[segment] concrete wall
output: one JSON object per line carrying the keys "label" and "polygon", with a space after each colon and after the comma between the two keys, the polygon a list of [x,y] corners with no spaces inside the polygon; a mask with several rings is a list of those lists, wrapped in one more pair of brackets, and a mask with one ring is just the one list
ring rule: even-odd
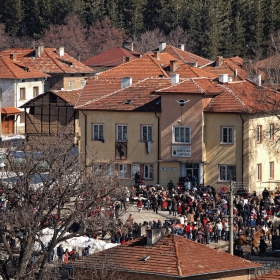
{"label": "concrete wall", "polygon": [[[147,185],[154,185],[157,183],[158,149],[158,120],[154,113],[128,112],[85,111],[79,113],[80,118],[79,122],[81,138],[80,146],[80,150],[83,154],[86,145],[87,158],[89,159],[93,156],[99,159],[103,162],[112,162],[116,165],[119,164],[148,164],[153,165],[153,180],[145,180]],[[126,159],[118,160],[116,158],[116,152],[115,148],[116,140],[116,124],[124,124],[128,126],[127,157]],[[141,141],[141,125],[145,125],[152,125],[153,129],[153,141],[151,144],[151,153],[147,154],[146,143]],[[104,142],[92,140],[92,124],[103,124],[104,128]],[[125,178],[127,179],[122,179],[123,183],[129,185],[134,184],[134,178]],[[87,117],[87,124],[85,128],[85,118],[84,113]],[[143,176],[143,175],[140,170],[140,175]]]}

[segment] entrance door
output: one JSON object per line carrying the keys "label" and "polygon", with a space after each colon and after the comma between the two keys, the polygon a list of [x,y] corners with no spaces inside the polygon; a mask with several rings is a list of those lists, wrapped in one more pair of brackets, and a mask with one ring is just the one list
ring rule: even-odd
{"label": "entrance door", "polygon": [[2,121],[2,133],[5,134],[3,135],[14,134],[14,116],[7,116],[9,117],[5,117]]}
{"label": "entrance door", "polygon": [[198,179],[198,183],[199,181],[199,164],[197,163],[187,163],[186,166],[186,176],[188,176],[191,181],[194,176]]}

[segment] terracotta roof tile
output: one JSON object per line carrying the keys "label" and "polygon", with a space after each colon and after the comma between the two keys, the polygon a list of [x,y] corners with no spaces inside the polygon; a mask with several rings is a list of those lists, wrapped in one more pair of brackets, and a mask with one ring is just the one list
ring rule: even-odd
{"label": "terracotta roof tile", "polygon": [[203,69],[195,67],[193,67],[187,64],[182,64],[176,69],[175,73],[180,74],[180,78],[188,78],[205,77],[214,79],[218,76],[210,72],[208,72]]}
{"label": "terracotta roof tile", "polygon": [[123,64],[123,59],[127,57],[128,57],[132,60],[138,58],[141,54],[137,52],[133,51],[133,52],[125,48],[121,47],[119,48],[114,48],[108,51],[92,57],[88,59],[83,61],[85,65],[94,67],[95,66],[117,66]]}
{"label": "terracotta roof tile", "polygon": [[[168,276],[183,277],[199,275],[205,275],[211,273],[217,273],[226,271],[250,269],[259,267],[260,265],[215,249],[206,246],[189,240],[181,236],[167,235],[152,246],[145,246],[146,242],[146,237],[134,240],[122,245],[112,248],[103,251],[77,260],[71,263],[73,267],[94,266],[102,266],[102,261],[106,260],[106,263],[109,268],[116,269],[120,271],[135,272]],[[146,261],[140,260],[146,256],[150,256]]]}
{"label": "terracotta roof tile", "polygon": [[42,72],[38,71],[22,66],[17,63],[14,62],[10,59],[6,57],[0,56],[0,78],[3,79],[28,79],[41,78],[48,77],[49,75]]}
{"label": "terracotta roof tile", "polygon": [[163,52],[169,53],[171,55],[184,63],[193,63],[197,62],[198,63],[198,67],[203,67],[213,62],[209,60],[191,53],[169,45],[167,45]]}
{"label": "terracotta roof tile", "polygon": [[2,106],[1,111],[2,116],[3,114],[7,115],[12,114],[12,115],[21,113],[22,112],[18,109],[14,107],[3,107]]}
{"label": "terracotta roof tile", "polygon": [[269,110],[277,110],[274,104],[279,104],[280,99],[279,97],[279,93],[273,91],[268,88],[264,87],[258,87],[252,83],[248,81],[243,81],[239,82],[235,82],[229,83],[222,85],[226,91],[212,99],[208,106],[203,110],[206,112],[225,112],[248,113],[265,112]]}
{"label": "terracotta roof tile", "polygon": [[[90,100],[82,105],[76,107],[76,109],[95,110],[103,110],[126,111],[160,111],[161,108],[158,96],[151,94],[156,90],[169,86],[171,83],[171,79],[157,78],[148,78],[130,86],[100,97],[93,100],[89,98]],[[106,80],[105,85],[106,87]]]}
{"label": "terracotta roof tile", "polygon": [[50,91],[65,101],[69,103],[69,104],[74,106],[76,104],[83,89],[79,89],[77,90],[72,90],[62,91],[54,90]]}
{"label": "terracotta roof tile", "polygon": [[155,61],[155,60],[150,54],[146,54],[141,57],[114,68],[110,69],[99,74],[97,75],[101,78],[106,79],[111,78],[115,78],[132,77],[133,81],[133,82],[141,80],[150,77],[168,77],[167,73],[164,71],[160,65],[160,61]]}
{"label": "terracotta roof tile", "polygon": [[167,88],[161,89],[156,91],[156,93],[161,93],[159,94],[166,93],[190,93],[197,94],[212,95],[216,95],[221,93],[225,90],[223,88],[216,84],[211,82],[209,79],[205,78],[198,78],[194,79],[187,79],[183,80],[178,83]]}
{"label": "terracotta roof tile", "polygon": [[62,56],[57,55],[55,48],[44,48],[40,56],[41,57],[35,57],[35,49],[17,48],[12,49],[8,49],[2,52],[1,51],[1,55],[9,57],[12,53],[14,56],[14,61],[19,63],[29,68],[51,74],[54,73],[72,73],[70,74],[79,73],[87,73],[89,74],[94,73],[94,70],[91,68],[78,61],[66,53]]}

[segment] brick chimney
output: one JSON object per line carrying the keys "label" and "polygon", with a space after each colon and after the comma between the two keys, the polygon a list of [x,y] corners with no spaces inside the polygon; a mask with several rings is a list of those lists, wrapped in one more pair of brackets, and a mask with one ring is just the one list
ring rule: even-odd
{"label": "brick chimney", "polygon": [[171,81],[173,86],[174,85],[176,84],[179,83],[179,74],[172,74]]}
{"label": "brick chimney", "polygon": [[166,43],[164,42],[159,42],[159,52],[163,52],[166,47]]}
{"label": "brick chimney", "polygon": [[122,78],[121,79],[121,88],[124,88],[130,86],[132,83],[132,77],[124,77]]}
{"label": "brick chimney", "polygon": [[217,56],[216,59],[215,65],[217,68],[222,64],[223,60],[223,56]]}
{"label": "brick chimney", "polygon": [[16,54],[14,53],[10,53],[10,58],[12,61],[16,61]]}
{"label": "brick chimney", "polygon": [[56,53],[61,57],[62,56],[64,56],[64,47],[60,47],[56,49]]}
{"label": "brick chimney", "polygon": [[35,57],[40,57],[41,55],[44,51],[44,44],[40,44],[40,45],[35,47]]}
{"label": "brick chimney", "polygon": [[222,83],[228,83],[229,79],[228,78],[228,74],[220,74],[219,77],[219,82]]}
{"label": "brick chimney", "polygon": [[179,66],[179,61],[177,60],[171,60],[170,63],[170,72],[174,73],[178,68]]}
{"label": "brick chimney", "polygon": [[166,228],[153,228],[155,229],[151,229],[147,230],[147,245],[150,246],[154,245],[163,237],[164,237],[166,230]]}
{"label": "brick chimney", "polygon": [[160,58],[159,51],[154,51],[154,58],[158,60],[160,60]]}

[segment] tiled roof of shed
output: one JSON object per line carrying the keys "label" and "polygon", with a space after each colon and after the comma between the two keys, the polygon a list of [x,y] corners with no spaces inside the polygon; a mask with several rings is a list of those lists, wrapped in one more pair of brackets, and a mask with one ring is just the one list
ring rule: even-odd
{"label": "tiled roof of shed", "polygon": [[[167,73],[161,67],[160,63],[166,63],[167,59],[163,59],[167,56],[162,55],[160,60],[155,60],[151,54],[146,54],[141,57],[114,68],[108,70],[103,72],[98,75],[101,78],[106,79],[111,78],[115,78],[132,77],[133,81],[138,81],[144,79],[148,77],[168,77]],[[168,60],[171,57],[168,55]],[[170,64],[170,59],[169,62]]]}
{"label": "tiled roof of shed", "polygon": [[38,71],[22,66],[17,63],[14,62],[10,59],[6,57],[2,56],[0,56],[0,78],[3,79],[28,79],[41,78],[48,77],[49,75],[42,72]]}
{"label": "tiled roof of shed", "polygon": [[279,104],[280,100],[278,92],[275,92],[265,87],[258,87],[252,83],[248,81],[242,81],[240,82],[235,82],[223,84],[225,91],[221,94],[212,99],[208,106],[203,110],[206,112],[210,112],[249,113],[265,112],[269,110],[279,110],[275,104]]}
{"label": "tiled roof of shed", "polygon": [[155,92],[160,94],[163,93],[195,93],[207,95],[216,95],[221,93],[225,90],[217,84],[212,83],[209,79],[205,78],[198,78],[194,79],[185,79],[174,85],[170,86],[170,87],[158,90]]}
{"label": "tiled roof of shed", "polygon": [[88,66],[117,66],[123,64],[123,59],[127,57],[128,57],[132,60],[135,59],[140,56],[140,53],[133,51],[133,52],[127,49],[122,47],[117,47],[119,48],[114,48],[108,51],[92,57],[83,61],[84,64]]}
{"label": "tiled roof of shed", "polygon": [[[86,266],[98,267],[102,266],[102,262],[106,261],[106,266],[110,269],[116,269],[120,271],[149,274],[154,274],[181,278],[191,276],[211,274],[229,271],[241,270],[255,268],[259,267],[260,265],[218,250],[213,249],[201,244],[196,243],[181,236],[167,235],[152,246],[146,246],[146,237],[139,238],[119,246],[108,249],[98,253],[77,260],[71,263],[74,268]],[[148,256],[149,257],[146,261],[140,260]]]}
{"label": "tiled roof of shed", "polygon": [[177,59],[183,62],[184,63],[193,63],[197,62],[198,63],[198,67],[202,67],[207,65],[211,63],[212,61],[209,60],[194,54],[180,49],[172,46],[171,45],[167,45],[165,49],[162,51],[168,53]]}
{"label": "tiled roof of shed", "polygon": [[133,84],[130,86],[100,97],[93,100],[91,99],[87,102],[75,107],[76,109],[93,110],[102,110],[125,111],[152,111],[152,112],[161,110],[160,102],[157,101],[161,98],[150,93],[161,88],[164,88],[170,85],[171,81],[170,79],[158,78],[148,78]]}
{"label": "tiled roof of shed", "polygon": [[47,73],[51,74],[54,73],[69,73],[73,74],[78,73],[83,73],[88,74],[95,73],[93,69],[85,65],[64,52],[64,56],[59,56],[56,52],[56,48],[44,48],[40,56],[36,58],[34,49],[22,48],[11,48],[13,49],[8,49],[0,53],[1,55],[9,57],[11,53],[14,54],[14,62],[18,62],[26,67]]}

